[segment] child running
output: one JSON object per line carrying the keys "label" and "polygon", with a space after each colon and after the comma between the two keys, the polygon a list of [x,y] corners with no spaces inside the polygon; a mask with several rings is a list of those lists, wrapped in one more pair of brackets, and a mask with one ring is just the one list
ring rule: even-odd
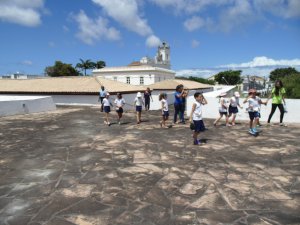
{"label": "child running", "polygon": [[239,99],[240,95],[239,92],[234,92],[234,96],[230,99],[229,112],[228,118],[229,116],[229,118],[233,115],[231,123],[232,126],[235,126],[235,122],[236,116],[238,112],[238,107],[242,109],[243,108],[239,103]]}
{"label": "child running", "polygon": [[228,108],[226,104],[227,102],[227,101],[224,97],[228,94],[225,92],[223,93],[222,93],[218,96],[220,97],[219,102],[220,103],[219,110],[220,117],[215,120],[213,124],[215,126],[217,126],[217,123],[222,119],[223,115],[225,116],[226,120],[226,126],[232,126],[229,123],[229,119],[227,109]]}
{"label": "child running", "polygon": [[194,145],[198,145],[201,144],[201,141],[197,139],[199,133],[205,131],[205,126],[202,119],[202,105],[203,105],[207,104],[207,100],[204,97],[200,92],[196,92],[194,95],[195,101],[192,106],[192,108],[190,116],[190,123],[193,123],[194,125],[194,134],[193,132]]}
{"label": "child running", "polygon": [[166,128],[170,128],[173,126],[169,125],[171,126],[166,126],[166,121],[168,120],[169,116],[169,111],[168,107],[167,94],[165,93],[161,93],[159,96],[159,101],[161,101],[162,118],[162,121],[160,122],[160,126]]}
{"label": "child running", "polygon": [[118,117],[118,124],[121,125],[121,120],[123,112],[123,108],[125,104],[125,100],[122,98],[122,94],[121,93],[117,93],[117,99],[116,97],[114,104],[115,102],[116,113],[117,111]]}
{"label": "child running", "polygon": [[256,89],[251,89],[247,92],[249,93],[248,97],[244,100],[244,104],[248,102],[249,106],[248,107],[249,119],[250,117],[249,126],[249,133],[253,135],[257,135],[259,133],[257,129],[256,128],[257,122],[258,124],[259,114],[259,105],[262,104],[263,104],[261,100],[261,99],[256,96]]}
{"label": "child running", "polygon": [[134,101],[134,105],[136,108],[136,112],[137,124],[140,124],[141,122],[141,118],[142,106],[144,105],[144,101],[140,92],[138,92],[136,97]]}
{"label": "child running", "polygon": [[103,100],[102,105],[103,103],[103,107],[105,114],[105,118],[104,123],[109,126],[112,124],[109,121],[109,114],[111,110],[110,111],[110,106],[113,106],[109,99],[110,94],[108,93],[106,93],[106,95],[104,99]]}

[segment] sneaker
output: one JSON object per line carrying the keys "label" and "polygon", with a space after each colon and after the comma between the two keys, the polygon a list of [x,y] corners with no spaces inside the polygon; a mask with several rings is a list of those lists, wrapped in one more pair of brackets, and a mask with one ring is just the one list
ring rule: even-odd
{"label": "sneaker", "polygon": [[233,123],[232,122],[232,126],[235,126],[237,124]]}
{"label": "sneaker", "polygon": [[194,145],[199,145],[200,144],[199,140],[195,140],[194,143]]}
{"label": "sneaker", "polygon": [[252,128],[252,131],[255,133],[259,133],[259,132],[256,128]]}
{"label": "sneaker", "polygon": [[251,129],[250,128],[248,132],[251,134],[254,135],[257,134]]}
{"label": "sneaker", "polygon": [[233,125],[229,124],[226,124],[227,127],[231,127]]}
{"label": "sneaker", "polygon": [[283,123],[279,123],[279,126],[283,126],[286,127],[287,125]]}
{"label": "sneaker", "polygon": [[121,125],[121,122],[119,120],[118,124]]}

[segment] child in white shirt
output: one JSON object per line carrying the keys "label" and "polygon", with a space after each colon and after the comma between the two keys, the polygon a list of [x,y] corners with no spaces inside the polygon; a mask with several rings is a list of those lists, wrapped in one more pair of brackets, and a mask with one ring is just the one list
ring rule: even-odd
{"label": "child in white shirt", "polygon": [[107,92],[105,97],[106,98],[104,98],[102,103],[105,114],[105,118],[104,123],[108,125],[109,126],[111,125],[109,121],[109,116],[110,110],[111,112],[110,106],[112,106],[112,104],[109,99],[110,94],[108,93]]}
{"label": "child in white shirt", "polygon": [[116,113],[117,111],[118,117],[118,124],[121,125],[121,120],[123,112],[123,108],[125,104],[125,100],[122,98],[122,94],[121,93],[117,93],[117,99],[116,97],[114,104],[115,102]]}
{"label": "child in white shirt", "polygon": [[[169,111],[167,98],[167,94],[165,93],[161,93],[159,96],[159,101],[161,101],[161,110],[162,120],[160,122],[160,126],[162,127],[166,127],[166,121],[168,120],[169,116]],[[167,127],[170,128],[171,128],[171,124],[170,126]]]}
{"label": "child in white shirt", "polygon": [[219,118],[216,119],[213,124],[215,125],[213,126],[216,126],[218,122],[222,119],[223,115],[225,116],[226,120],[226,126],[232,126],[229,123],[228,111],[227,108],[228,110],[227,103],[227,99],[223,98],[228,94],[225,92],[219,95],[220,98],[219,103],[220,103],[219,110],[219,116],[220,114]]}
{"label": "child in white shirt", "polygon": [[140,124],[141,122],[141,118],[142,106],[145,104],[141,94],[142,93],[138,92],[136,97],[134,101],[134,104],[136,108],[136,112],[137,124]]}
{"label": "child in white shirt", "polygon": [[203,105],[207,104],[207,100],[204,97],[200,92],[196,92],[194,95],[195,101],[192,106],[192,108],[190,116],[190,123],[193,124],[194,130],[193,137],[194,141],[194,145],[198,145],[202,143],[197,138],[199,134],[199,133],[205,131],[205,126],[203,122],[202,113],[202,105]]}

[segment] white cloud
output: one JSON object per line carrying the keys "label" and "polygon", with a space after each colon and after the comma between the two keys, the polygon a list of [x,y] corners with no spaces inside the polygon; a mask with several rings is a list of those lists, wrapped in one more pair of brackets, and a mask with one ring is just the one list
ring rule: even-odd
{"label": "white cloud", "polygon": [[200,42],[196,40],[192,40],[191,44],[192,48],[197,48],[200,44]]}
{"label": "white cloud", "polygon": [[43,9],[44,5],[44,0],[33,0],[29,1],[19,0],[1,0],[0,3],[0,20],[25,26],[33,27],[38,25],[41,24],[41,11],[46,11]]}
{"label": "white cloud", "polygon": [[94,20],[88,17],[83,10],[79,10],[81,11],[76,15],[73,15],[73,16],[79,27],[79,31],[76,36],[82,41],[87,44],[92,44],[96,41],[103,39],[112,40],[119,40],[120,38],[120,32],[114,28],[112,27],[108,27],[108,21],[102,17],[98,17],[98,18]]}
{"label": "white cloud", "polygon": [[25,65],[29,66],[33,65],[33,62],[29,60],[25,60],[20,63],[23,65]]}
{"label": "white cloud", "polygon": [[122,25],[127,29],[131,31],[135,32],[142,36],[147,36],[152,34],[153,33],[151,28],[148,24],[146,19],[142,18],[139,14],[139,12],[137,0],[121,0],[123,1],[117,0],[92,0],[93,2],[102,7],[107,14],[116,21]]}
{"label": "white cloud", "polygon": [[239,68],[245,68],[249,67],[250,68],[257,67],[276,66],[292,66],[290,67],[296,66],[300,66],[300,59],[294,59],[290,60],[284,59],[280,60],[276,60],[263,56],[259,56],[261,57],[255,57],[252,61],[238,64],[233,64],[223,65],[219,67]]}
{"label": "white cloud", "polygon": [[161,40],[157,37],[154,35],[149,36],[146,40],[146,46],[150,48],[154,48],[158,47],[161,43]]}
{"label": "white cloud", "polygon": [[206,25],[205,20],[198,16],[193,16],[192,18],[188,19],[184,22],[184,27],[189,31],[193,31],[205,26]]}

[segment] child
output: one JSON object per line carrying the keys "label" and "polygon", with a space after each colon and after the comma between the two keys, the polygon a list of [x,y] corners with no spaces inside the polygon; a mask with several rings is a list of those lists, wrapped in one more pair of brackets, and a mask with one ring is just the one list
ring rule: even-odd
{"label": "child", "polygon": [[218,96],[220,97],[219,104],[220,102],[219,111],[220,117],[215,120],[213,124],[215,125],[213,126],[216,126],[218,122],[222,119],[223,115],[226,117],[226,126],[231,126],[228,121],[229,121],[228,113],[227,112],[227,108],[228,108],[226,104],[227,102],[227,101],[224,97],[228,94],[226,93],[222,93]]}
{"label": "child", "polygon": [[134,104],[136,107],[137,116],[136,114],[137,120],[137,124],[140,124],[141,123],[141,119],[142,105],[144,105],[144,100],[143,102],[142,96],[140,92],[138,92],[136,97],[134,101]]}
{"label": "child", "polygon": [[[259,119],[261,118],[260,109],[261,111],[261,105],[262,104],[267,105],[267,101],[263,102],[260,97],[261,93],[259,92],[256,93],[256,94],[259,105],[258,109],[258,113],[257,126],[258,127],[262,126],[260,123]],[[260,101],[261,103],[260,105]]]}
{"label": "child", "polygon": [[103,107],[105,114],[105,118],[104,123],[108,125],[109,126],[111,125],[109,121],[109,114],[111,110],[110,111],[110,106],[112,106],[112,104],[109,99],[110,94],[108,93],[106,93],[106,95],[104,99],[103,100],[102,105],[103,103]]}
{"label": "child", "polygon": [[202,118],[202,105],[208,104],[207,103],[207,102],[203,95],[201,93],[197,92],[194,95],[195,101],[192,106],[192,108],[190,116],[190,123],[193,123],[195,128],[194,131],[193,135],[194,141],[194,145],[198,145],[202,143],[197,138],[199,134],[199,133],[205,131],[205,127]]}
{"label": "child", "polygon": [[259,104],[262,104],[262,101],[256,95],[256,91],[255,89],[251,89],[248,91],[249,95],[244,101],[244,103],[248,102],[249,105],[248,110],[250,120],[249,125],[249,133],[253,135],[257,135],[258,133],[257,129],[256,128],[256,124],[258,123],[259,115]]}
{"label": "child", "polygon": [[243,108],[239,103],[239,99],[240,95],[239,92],[234,92],[234,96],[230,99],[229,112],[228,118],[230,118],[232,114],[233,116],[231,123],[232,126],[235,126],[235,122],[236,116],[238,112],[238,107],[242,109]]}
{"label": "child", "polygon": [[[159,101],[161,101],[162,118],[162,122],[161,120],[160,125],[162,127],[166,127],[166,121],[168,120],[169,114],[168,103],[167,98],[167,94],[165,93],[161,93],[159,96]],[[169,129],[172,126],[168,126]]]}
{"label": "child", "polygon": [[122,94],[121,93],[117,93],[117,99],[116,97],[114,104],[115,102],[116,111],[118,115],[118,124],[121,125],[121,122],[120,121],[122,117],[123,111],[123,106],[125,105],[125,101],[122,97]]}

